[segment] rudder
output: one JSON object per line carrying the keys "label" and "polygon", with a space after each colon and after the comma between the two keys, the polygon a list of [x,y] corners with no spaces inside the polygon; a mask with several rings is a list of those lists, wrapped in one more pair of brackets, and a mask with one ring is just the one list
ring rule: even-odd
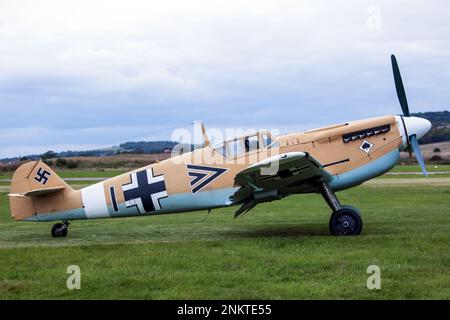
{"label": "rudder", "polygon": [[43,161],[32,161],[21,165],[15,172],[12,179],[11,187],[9,196],[11,216],[16,220],[24,220],[40,213],[49,213],[64,210],[71,207],[78,206],[79,204],[75,196],[77,192],[74,190],[49,167]]}

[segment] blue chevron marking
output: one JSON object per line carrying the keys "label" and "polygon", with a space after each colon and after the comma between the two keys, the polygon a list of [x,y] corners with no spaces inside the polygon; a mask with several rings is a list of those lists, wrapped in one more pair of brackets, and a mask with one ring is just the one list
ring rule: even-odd
{"label": "blue chevron marking", "polygon": [[[187,167],[188,171],[188,175],[195,178],[191,180],[192,193],[196,193],[202,189],[207,185],[216,179],[221,175],[229,170],[225,168],[209,167],[210,166],[189,165],[188,163]],[[203,172],[190,171],[191,170],[204,171]]]}
{"label": "blue chevron marking", "polygon": [[191,187],[197,183],[206,176],[208,175],[204,173],[192,172],[188,172],[188,175],[195,178],[190,181],[190,183]]}

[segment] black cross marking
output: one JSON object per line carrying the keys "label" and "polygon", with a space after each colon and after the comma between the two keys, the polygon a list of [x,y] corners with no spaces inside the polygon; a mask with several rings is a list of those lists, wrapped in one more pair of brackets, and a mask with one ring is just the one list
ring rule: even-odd
{"label": "black cross marking", "polygon": [[[164,178],[162,175],[158,176],[153,176],[153,169],[138,171],[135,175],[131,174],[131,183],[124,185],[123,186],[125,202],[128,203],[126,207],[131,207],[135,206],[140,213],[151,212],[161,208],[155,208],[152,197],[155,195],[159,205],[160,199],[167,197],[166,188]],[[135,188],[126,187],[135,184]],[[155,179],[155,182],[148,182]],[[143,206],[139,206],[141,202]],[[152,175],[149,178],[148,174]],[[143,208],[144,212],[141,212]]]}
{"label": "black cross marking", "polygon": [[39,168],[35,177],[34,178],[37,182],[41,183],[44,185],[46,185],[51,175],[52,174],[48,171],[42,168]]}

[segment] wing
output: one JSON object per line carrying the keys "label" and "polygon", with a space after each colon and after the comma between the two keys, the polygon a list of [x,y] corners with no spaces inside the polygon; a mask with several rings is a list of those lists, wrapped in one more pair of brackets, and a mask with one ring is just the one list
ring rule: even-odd
{"label": "wing", "polygon": [[291,152],[269,158],[254,164],[237,174],[235,178],[235,185],[242,187],[233,195],[233,204],[243,204],[235,213],[235,217],[247,212],[259,203],[278,200],[290,194],[316,192],[320,182],[329,182],[332,177],[323,167],[320,163],[307,153],[301,152]]}

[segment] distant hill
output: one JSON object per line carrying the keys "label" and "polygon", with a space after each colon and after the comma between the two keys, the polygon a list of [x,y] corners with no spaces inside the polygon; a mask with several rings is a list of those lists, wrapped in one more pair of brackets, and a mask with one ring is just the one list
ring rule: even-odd
{"label": "distant hill", "polygon": [[171,141],[140,141],[136,142],[128,142],[122,143],[119,147],[119,153],[144,153],[149,154],[162,153],[166,150],[171,150],[179,143]]}
{"label": "distant hill", "polygon": [[172,150],[177,144],[176,142],[168,141],[152,141],[148,142],[144,141],[138,142],[128,142],[124,143],[119,146],[121,153],[127,152],[128,153],[134,153],[141,154],[139,153],[152,154],[162,153],[166,150]]}
{"label": "distant hill", "polygon": [[439,142],[450,141],[450,111],[440,111],[438,112],[432,112],[414,113],[410,115],[414,116],[421,117],[429,120],[432,124],[432,128],[428,134],[423,137],[420,141],[420,143],[432,143]]}
{"label": "distant hill", "polygon": [[108,148],[82,151],[66,151],[60,152],[48,151],[42,154],[28,155],[20,158],[19,157],[0,159],[3,162],[8,162],[20,160],[31,160],[59,158],[86,157],[100,157],[123,154],[159,154],[171,151],[178,143],[171,141],[142,141],[138,142],[128,142]]}

